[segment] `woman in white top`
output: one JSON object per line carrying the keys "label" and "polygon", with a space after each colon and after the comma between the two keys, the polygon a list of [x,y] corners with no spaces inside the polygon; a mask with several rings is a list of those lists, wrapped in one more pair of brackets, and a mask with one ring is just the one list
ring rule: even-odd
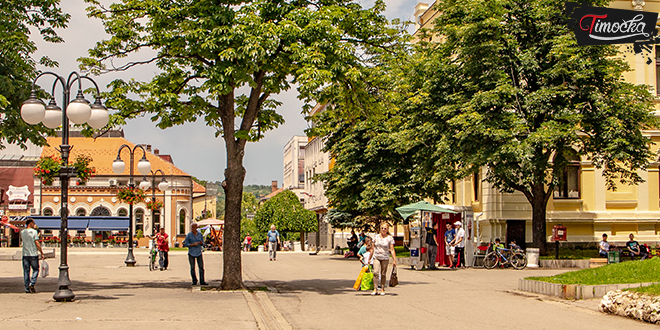
{"label": "woman in white top", "polygon": [[388,267],[390,254],[391,253],[393,260],[393,265],[396,266],[396,256],[394,248],[394,238],[389,233],[389,224],[383,223],[380,227],[380,232],[374,239],[374,281],[377,286],[372,293],[372,295],[380,294],[381,295],[385,295],[384,289],[386,284],[386,275]]}

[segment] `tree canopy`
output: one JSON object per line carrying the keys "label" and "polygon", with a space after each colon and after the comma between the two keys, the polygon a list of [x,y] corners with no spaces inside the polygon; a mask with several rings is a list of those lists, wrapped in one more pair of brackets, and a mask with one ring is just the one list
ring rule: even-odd
{"label": "tree canopy", "polygon": [[[265,132],[275,128],[284,121],[275,109],[280,103],[270,97],[296,86],[307,111],[312,102],[323,101],[338,95],[351,95],[356,102],[369,93],[363,86],[361,74],[378,56],[397,46],[402,29],[391,26],[382,13],[385,4],[379,0],[370,8],[362,8],[357,2],[342,0],[294,0],[214,1],[174,2],[166,0],[124,0],[106,7],[96,0],[85,0],[93,5],[88,8],[89,15],[102,20],[110,39],[101,41],[89,52],[89,57],[81,59],[82,64],[96,73],[129,69],[137,65],[154,63],[161,72],[148,81],[130,80],[117,80],[111,83],[106,104],[119,110],[110,122],[117,124],[147,112],[158,127],[165,128],[202,119],[224,139],[227,155],[227,163],[223,185],[226,195],[222,289],[242,288],[240,243],[240,210],[245,170],[242,165],[246,142],[262,139]],[[154,55],[145,59],[120,62],[124,58],[143,50],[152,50]]]}
{"label": "tree canopy", "polygon": [[625,82],[621,75],[630,68],[618,55],[615,46],[594,46],[578,47],[575,38],[564,22],[564,0],[543,0],[528,2],[505,0],[449,0],[436,3],[435,8],[438,12],[433,32],[421,38],[442,36],[442,43],[422,42],[414,74],[408,75],[409,84],[417,87],[415,93],[404,102],[404,113],[410,124],[406,129],[411,141],[430,142],[435,150],[434,162],[455,170],[457,177],[465,177],[483,168],[487,171],[484,179],[503,192],[519,191],[525,195],[533,208],[533,242],[544,253],[546,240],[545,207],[556,186],[561,184],[569,153],[575,153],[602,170],[609,189],[618,183],[635,184],[643,181],[637,171],[645,169],[651,159],[650,140],[642,134],[642,130],[656,127],[649,87]]}
{"label": "tree canopy", "polygon": [[277,227],[278,231],[287,232],[314,232],[318,230],[318,223],[316,213],[310,210],[304,208],[296,194],[289,190],[285,190],[269,199],[259,207],[255,215],[254,220],[259,231],[265,233],[269,230],[272,223]]}
{"label": "tree canopy", "polygon": [[[58,63],[45,56],[41,57],[38,62],[31,57],[37,50],[34,40],[30,40],[30,28],[34,28],[45,41],[56,43],[64,41],[59,37],[54,29],[66,27],[71,15],[62,12],[59,6],[59,0],[18,0],[3,3],[0,7],[0,149],[5,147],[3,143],[17,144],[23,146],[26,141],[30,141],[38,145],[44,145],[46,141],[44,135],[54,132],[42,125],[32,126],[23,121],[20,115],[20,108],[23,102],[28,99],[32,86],[32,82],[39,72],[36,68],[37,63],[49,67],[56,67]],[[45,96],[45,92],[41,91],[41,96]]]}

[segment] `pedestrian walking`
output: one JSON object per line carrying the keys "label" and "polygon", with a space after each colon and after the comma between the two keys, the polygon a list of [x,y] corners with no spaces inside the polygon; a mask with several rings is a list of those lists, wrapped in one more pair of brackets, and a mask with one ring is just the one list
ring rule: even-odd
{"label": "pedestrian walking", "polygon": [[165,231],[165,229],[163,226],[156,235],[156,241],[157,247],[159,254],[159,263],[161,271],[167,270],[169,264],[168,251],[169,253],[168,235]]}
{"label": "pedestrian walking", "polygon": [[[33,218],[28,218],[26,221],[26,229],[22,230],[20,234],[22,242],[22,258],[24,281],[24,288],[26,293],[36,293],[35,287],[39,272],[39,254],[44,259],[44,254],[41,246],[39,242],[39,238],[37,230],[35,229],[35,224]],[[30,275],[30,270],[33,273]]]}
{"label": "pedestrian walking", "polygon": [[275,261],[276,259],[276,254],[277,246],[281,243],[280,238],[280,234],[276,229],[276,225],[272,224],[269,231],[268,230],[267,236],[269,255],[269,260],[271,261]]}
{"label": "pedestrian walking", "polygon": [[456,226],[455,248],[455,252],[457,256],[457,267],[465,268],[465,231],[462,227],[462,222],[458,221],[453,224]]}
{"label": "pedestrian walking", "polygon": [[203,258],[202,254],[204,241],[203,236],[198,230],[198,225],[195,223],[191,223],[191,230],[186,236],[183,243],[184,246],[189,248],[188,252],[188,256],[190,267],[190,271],[192,279],[192,285],[197,285],[198,281],[195,270],[195,261],[199,269],[200,278],[200,285],[209,285],[205,282],[204,271],[204,265]]}
{"label": "pedestrian walking", "polygon": [[251,243],[252,239],[250,235],[249,234],[245,237],[244,242],[244,250],[245,252],[249,252],[251,249]]}
{"label": "pedestrian walking", "polygon": [[446,229],[444,237],[445,241],[445,252],[446,254],[449,258],[449,266],[450,268],[454,268],[455,249],[454,245],[455,241],[455,231],[453,228],[451,223],[446,223]]}
{"label": "pedestrian walking", "polygon": [[436,262],[437,249],[438,245],[437,240],[437,232],[438,224],[439,223],[435,222],[432,228],[426,228],[426,242],[428,246],[428,269],[433,270],[437,269],[435,262]]}
{"label": "pedestrian walking", "polygon": [[374,238],[374,255],[375,259],[374,264],[374,279],[377,280],[377,286],[371,294],[372,295],[380,294],[385,296],[386,274],[388,268],[390,253],[393,259],[393,266],[396,266],[396,254],[394,248],[394,238],[389,233],[389,224],[383,223],[380,227],[380,233]]}

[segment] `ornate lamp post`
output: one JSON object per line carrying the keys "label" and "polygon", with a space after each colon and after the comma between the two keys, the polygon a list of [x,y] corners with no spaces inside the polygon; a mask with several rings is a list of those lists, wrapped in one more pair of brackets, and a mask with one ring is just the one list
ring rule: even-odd
{"label": "ornate lamp post", "polygon": [[[118,150],[117,157],[112,163],[113,172],[117,174],[122,174],[125,169],[125,164],[121,157],[121,153],[123,149],[127,149],[130,155],[129,170],[129,181],[128,186],[132,188],[136,186],[133,180],[134,176],[134,158],[135,152],[138,147],[143,150],[143,156],[137,164],[138,172],[143,175],[149,174],[151,170],[151,165],[146,157],[146,150],[141,145],[137,145],[131,149],[132,148],[124,143]],[[133,203],[129,203],[129,236],[128,253],[125,262],[127,266],[134,266],[136,262],[133,253]]]}
{"label": "ornate lamp post", "polygon": [[[155,186],[156,188],[155,181],[156,175],[159,171],[162,178],[161,182],[157,186],[159,190],[163,191],[163,206],[165,199],[165,192],[169,187],[169,182],[165,179],[165,175],[163,171],[159,169],[155,171],[151,171],[151,184],[146,180],[145,176],[139,186],[143,190],[149,189],[150,185],[152,187],[152,203],[155,203],[156,199],[155,198]],[[151,209],[151,220],[152,218],[151,234],[153,237],[154,233],[154,211],[155,210]]]}
{"label": "ornate lamp post", "polygon": [[[62,160],[65,166],[61,167],[59,174],[61,189],[61,207],[60,212],[61,218],[60,237],[61,245],[58,288],[52,298],[57,301],[72,301],[75,296],[69,287],[71,283],[69,277],[67,259],[68,195],[69,178],[77,176],[75,168],[68,165],[69,153],[71,149],[69,142],[69,120],[76,124],[88,123],[92,128],[99,129],[103,127],[108,123],[109,115],[107,109],[101,104],[99,87],[95,81],[74,71],[66,78],[52,72],[44,72],[34,79],[30,96],[23,104],[21,108],[21,115],[24,121],[32,125],[43,123],[46,127],[54,129],[62,125],[62,142],[60,149]],[[51,98],[47,107],[37,96],[36,83],[39,78],[47,75],[55,77],[52,87]],[[84,97],[82,90],[82,79],[92,82],[96,90],[95,102],[91,105]],[[64,111],[55,102],[55,90],[59,83],[63,90],[62,102],[65,106]],[[78,91],[75,99],[70,101],[71,91],[76,84]]]}

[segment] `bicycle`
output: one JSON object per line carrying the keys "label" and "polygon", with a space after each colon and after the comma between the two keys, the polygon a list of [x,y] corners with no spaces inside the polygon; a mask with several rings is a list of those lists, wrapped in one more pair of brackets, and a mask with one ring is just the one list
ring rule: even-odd
{"label": "bicycle", "polygon": [[484,258],[483,264],[486,269],[492,269],[499,265],[503,267],[510,265],[515,269],[520,270],[525,268],[527,264],[527,260],[526,256],[522,250],[512,248],[508,249],[499,247],[496,247],[493,251],[487,254]]}
{"label": "bicycle", "polygon": [[152,271],[159,269],[158,258],[158,251],[155,238],[152,238],[152,247],[149,254],[149,270]]}

